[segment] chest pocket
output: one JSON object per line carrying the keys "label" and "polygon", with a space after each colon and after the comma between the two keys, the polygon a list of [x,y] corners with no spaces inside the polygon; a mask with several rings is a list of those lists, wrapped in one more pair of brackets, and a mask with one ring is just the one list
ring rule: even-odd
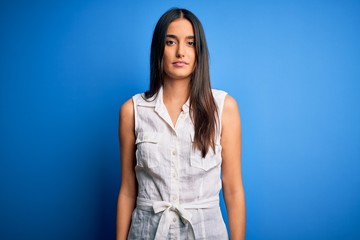
{"label": "chest pocket", "polygon": [[136,154],[137,166],[152,168],[157,167],[159,164],[159,146],[160,134],[155,132],[139,132],[137,135],[135,143],[136,145]]}
{"label": "chest pocket", "polygon": [[[196,148],[195,150],[192,146],[190,157],[190,164],[192,167],[199,168],[205,171],[208,171],[216,167],[221,164],[221,160],[222,160],[221,156],[221,152],[222,148],[220,144],[221,143],[216,143],[215,146],[215,153],[212,147],[209,148],[208,152],[205,157],[206,158],[203,158],[200,150]],[[192,134],[191,137],[192,143],[194,142],[194,138]]]}

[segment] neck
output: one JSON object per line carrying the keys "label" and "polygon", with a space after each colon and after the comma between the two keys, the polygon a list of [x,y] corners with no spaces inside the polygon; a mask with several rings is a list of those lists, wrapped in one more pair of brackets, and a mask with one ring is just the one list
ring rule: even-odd
{"label": "neck", "polygon": [[175,102],[183,104],[186,102],[189,96],[190,90],[190,81],[168,81],[165,79],[163,87],[163,97],[165,102],[171,102],[175,103]]}

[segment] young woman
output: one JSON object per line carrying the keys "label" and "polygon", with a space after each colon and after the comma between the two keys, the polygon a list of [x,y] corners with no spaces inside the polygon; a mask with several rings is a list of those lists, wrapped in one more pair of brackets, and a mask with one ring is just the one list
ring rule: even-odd
{"label": "young woman", "polygon": [[166,12],[159,20],[155,28],[152,40],[150,66],[151,71],[149,91],[134,96],[120,108],[119,137],[121,151],[122,181],[118,200],[117,221],[117,239],[229,239],[219,206],[219,192],[222,186],[228,214],[231,239],[244,239],[245,231],[245,203],[241,172],[241,128],[239,112],[236,101],[224,92],[211,89],[210,82],[207,43],[201,23],[195,15],[186,9],[173,8]]}

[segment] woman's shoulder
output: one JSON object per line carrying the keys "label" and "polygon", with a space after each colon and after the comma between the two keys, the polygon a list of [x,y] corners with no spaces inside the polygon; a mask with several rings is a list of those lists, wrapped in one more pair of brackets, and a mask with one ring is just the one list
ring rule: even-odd
{"label": "woman's shoulder", "polygon": [[134,111],[133,102],[133,98],[131,98],[129,99],[122,104],[120,108],[120,115],[121,117],[125,117],[132,116]]}
{"label": "woman's shoulder", "polygon": [[212,93],[215,99],[216,98],[222,98],[224,102],[228,105],[231,105],[232,107],[237,106],[237,103],[235,99],[227,92],[223,90],[216,89],[212,89]]}
{"label": "woman's shoulder", "polygon": [[231,112],[234,111],[238,111],[238,106],[237,101],[233,97],[228,94],[227,94],[224,101],[224,108]]}
{"label": "woman's shoulder", "polygon": [[220,109],[221,110],[222,110],[225,100],[228,94],[226,91],[216,89],[212,89],[212,94],[214,99],[216,103]]}
{"label": "woman's shoulder", "polygon": [[212,89],[212,92],[215,100],[220,107],[222,113],[223,112],[227,112],[232,113],[230,112],[235,112],[235,113],[239,111],[237,101],[229,94],[225,91],[216,89]]}

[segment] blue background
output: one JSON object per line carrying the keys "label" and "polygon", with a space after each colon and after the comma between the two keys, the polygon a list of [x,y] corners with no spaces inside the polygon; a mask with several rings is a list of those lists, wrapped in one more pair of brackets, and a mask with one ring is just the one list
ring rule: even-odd
{"label": "blue background", "polygon": [[189,8],[199,17],[205,28],[211,56],[212,87],[228,91],[238,102],[241,111],[243,131],[243,174],[247,205],[247,239],[360,239],[360,27],[360,1],[232,1],[185,0],[181,1],[94,1],[0,1],[0,107],[1,111],[0,138],[0,239],[114,239],[116,202],[120,180],[120,166],[117,133],[118,110],[122,103],[136,93],[146,90],[148,86],[150,43],[153,29],[160,15],[174,5]]}

